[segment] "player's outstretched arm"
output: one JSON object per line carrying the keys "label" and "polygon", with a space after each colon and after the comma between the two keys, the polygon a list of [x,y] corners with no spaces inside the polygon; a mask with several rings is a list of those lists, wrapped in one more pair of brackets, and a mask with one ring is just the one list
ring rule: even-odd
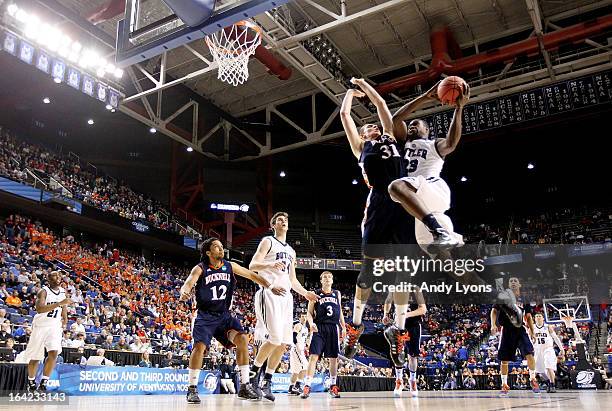
{"label": "player's outstretched arm", "polygon": [[190,298],[191,292],[195,286],[201,274],[202,274],[202,270],[199,265],[196,265],[191,271],[188,277],[185,281],[180,290],[180,298],[183,302]]}
{"label": "player's outstretched arm", "polygon": [[294,265],[292,263],[289,268],[290,276],[290,280],[292,287],[292,289],[305,298],[309,301],[315,302],[319,299],[318,295],[312,292],[305,289],[302,285],[297,278]]}
{"label": "player's outstretched arm", "polygon": [[271,289],[274,294],[279,295],[284,295],[287,291],[280,287],[275,287],[267,280],[257,273],[247,269],[234,262],[230,262],[234,273],[240,276],[248,279],[262,286],[262,287]]}
{"label": "player's outstretched arm", "polygon": [[442,156],[446,156],[454,151],[458,144],[462,133],[462,122],[463,108],[468,101],[470,96],[470,89],[466,82],[463,93],[458,97],[453,116],[446,138],[437,140],[436,143],[438,151]]}
{"label": "player's outstretched arm", "polygon": [[530,337],[533,339],[535,338],[535,327],[533,319],[533,315],[532,317],[531,313],[526,313],[525,316],[525,320],[527,324]]}
{"label": "player's outstretched arm", "polygon": [[362,89],[362,90],[376,107],[378,115],[382,125],[383,133],[393,136],[393,125],[392,116],[387,106],[386,102],[374,88],[368,83],[364,79],[352,78],[351,83],[356,85]]}
{"label": "player's outstretched arm", "polygon": [[359,160],[363,147],[364,141],[360,138],[358,130],[352,117],[351,116],[351,112],[352,102],[354,97],[365,97],[364,93],[355,89],[349,89],[346,94],[343,100],[340,111],[340,117],[352,151],[355,157]]}
{"label": "player's outstretched arm", "polygon": [[392,117],[394,136],[399,140],[404,141],[407,136],[407,128],[405,122],[413,112],[420,108],[427,103],[433,101],[439,101],[437,94],[437,89],[440,82],[439,80],[437,83],[426,92],[420,96],[412,100],[404,105],[394,113]]}
{"label": "player's outstretched arm", "polygon": [[563,356],[565,352],[564,347],[561,341],[555,331],[554,327],[550,325],[548,325],[549,332],[552,338],[555,343],[559,348],[562,355],[563,353]]}

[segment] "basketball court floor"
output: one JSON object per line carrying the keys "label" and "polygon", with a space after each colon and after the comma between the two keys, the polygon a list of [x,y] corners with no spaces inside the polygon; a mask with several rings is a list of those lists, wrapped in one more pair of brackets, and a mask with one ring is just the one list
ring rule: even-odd
{"label": "basketball court floor", "polygon": [[25,410],[29,411],[42,410],[63,409],[107,411],[150,411],[211,409],[216,411],[235,410],[264,410],[273,408],[296,411],[335,410],[396,410],[400,411],[415,410],[468,410],[472,411],[521,410],[599,410],[608,409],[612,401],[612,391],[562,391],[555,394],[533,394],[529,391],[516,391],[506,398],[500,398],[496,391],[436,391],[420,392],[418,398],[410,398],[406,392],[403,398],[393,398],[391,392],[363,392],[343,393],[341,399],[332,399],[327,393],[315,393],[308,400],[279,394],[274,404],[266,401],[254,402],[240,400],[230,395],[201,396],[203,402],[199,405],[187,404],[183,395],[161,396],[116,396],[94,397],[71,397],[68,405],[8,404],[4,401],[0,410],[9,409],[13,411]]}

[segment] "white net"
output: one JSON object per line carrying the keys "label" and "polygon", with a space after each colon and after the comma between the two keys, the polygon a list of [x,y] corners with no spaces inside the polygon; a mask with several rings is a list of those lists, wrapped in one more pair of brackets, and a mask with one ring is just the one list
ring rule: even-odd
{"label": "white net", "polygon": [[250,56],[254,54],[255,50],[261,43],[261,36],[260,29],[250,22],[242,21],[220,31],[207,36],[205,40],[209,48],[214,59],[218,65],[218,78],[222,81],[236,86],[245,82],[249,78],[248,64]]}

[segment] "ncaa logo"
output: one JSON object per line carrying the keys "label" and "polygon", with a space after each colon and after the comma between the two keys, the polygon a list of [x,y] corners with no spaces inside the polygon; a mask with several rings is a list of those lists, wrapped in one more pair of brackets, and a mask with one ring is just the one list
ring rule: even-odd
{"label": "ncaa logo", "polygon": [[216,389],[217,385],[217,377],[212,373],[208,373],[205,377],[203,383],[204,387],[208,390],[210,391],[214,391]]}
{"label": "ncaa logo", "polygon": [[577,375],[576,380],[577,384],[582,384],[580,385],[587,384],[591,384],[595,373],[592,371],[580,371]]}

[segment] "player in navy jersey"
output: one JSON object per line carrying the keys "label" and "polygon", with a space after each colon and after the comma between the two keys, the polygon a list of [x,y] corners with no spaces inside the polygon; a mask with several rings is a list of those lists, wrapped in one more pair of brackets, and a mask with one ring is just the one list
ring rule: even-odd
{"label": "player in navy jersey", "polygon": [[[202,262],[194,267],[180,290],[181,300],[186,301],[192,298],[191,292],[195,288],[195,299],[197,306],[197,315],[193,324],[193,347],[189,364],[189,386],[187,396],[187,403],[200,403],[197,388],[198,377],[203,364],[203,358],[213,337],[227,348],[236,347],[241,384],[238,397],[244,399],[258,399],[258,395],[249,382],[249,365],[248,338],[239,320],[231,314],[230,309],[236,284],[235,274],[246,278],[266,288],[270,288],[270,283],[259,275],[235,263],[224,259],[224,249],[220,240],[213,238],[209,238],[203,242],[201,248]],[[271,291],[275,294],[281,295],[285,294],[285,289],[272,286]]]}
{"label": "player in navy jersey", "polygon": [[[329,359],[329,369],[331,381],[329,392],[332,397],[340,398],[337,382],[337,377],[339,346],[339,338],[344,338],[346,327],[342,310],[340,291],[332,289],[333,275],[330,271],[325,271],[319,276],[322,287],[318,294],[319,298],[317,302],[308,302],[307,317],[312,333],[309,354],[308,370],[305,379],[305,385],[301,398],[305,399],[309,397],[311,381],[314,375],[317,362],[321,356]],[[342,328],[339,333],[338,327]]]}
{"label": "player in navy jersey", "polygon": [[[343,102],[340,113],[342,122],[352,151],[361,166],[365,181],[370,188],[370,193],[367,199],[362,228],[363,265],[357,280],[352,320],[347,326],[347,340],[343,349],[344,356],[351,358],[355,355],[357,342],[364,329],[362,317],[374,283],[373,268],[375,259],[384,257],[387,253],[387,244],[415,244],[414,219],[404,212],[403,208],[389,197],[388,187],[391,182],[405,175],[402,151],[403,142],[398,142],[393,135],[393,124],[391,114],[383,98],[363,79],[353,79],[350,81],[362,90],[348,90]],[[390,330],[391,335],[390,354],[395,364],[400,366],[402,354],[399,349],[408,305],[406,293],[396,293],[394,297],[398,314],[396,318],[396,327]],[[350,114],[353,97],[362,97],[367,96],[376,107],[383,131],[376,124],[367,124],[358,129]]]}
{"label": "player in navy jersey", "polygon": [[508,377],[508,365],[509,361],[514,361],[517,349],[520,351],[522,357],[527,360],[529,371],[531,387],[534,393],[539,393],[540,391],[536,378],[536,364],[534,356],[534,348],[530,338],[534,338],[535,333],[534,324],[531,312],[531,308],[529,304],[523,304],[520,300],[520,292],[521,284],[518,278],[514,277],[510,277],[508,281],[508,286],[515,296],[518,304],[524,312],[523,324],[519,327],[514,326],[508,314],[500,306],[496,305],[491,309],[491,334],[494,335],[498,333],[498,323],[501,327],[499,339],[498,358],[501,361],[500,370],[502,385],[501,395],[505,396],[508,395],[510,388],[507,381]]}
{"label": "player in navy jersey", "polygon": [[[418,357],[420,353],[421,325],[427,309],[423,295],[419,290],[410,294],[413,302],[409,305],[409,310],[405,322],[405,328],[407,335],[407,340],[405,346],[406,352],[409,357],[408,363],[410,388],[411,395],[415,397],[418,395],[417,382]],[[404,367],[395,367],[396,381],[394,392],[394,397],[401,397],[403,389],[403,385]],[[391,294],[389,294],[383,309],[383,324],[387,325],[392,322],[389,316],[392,301]]]}

